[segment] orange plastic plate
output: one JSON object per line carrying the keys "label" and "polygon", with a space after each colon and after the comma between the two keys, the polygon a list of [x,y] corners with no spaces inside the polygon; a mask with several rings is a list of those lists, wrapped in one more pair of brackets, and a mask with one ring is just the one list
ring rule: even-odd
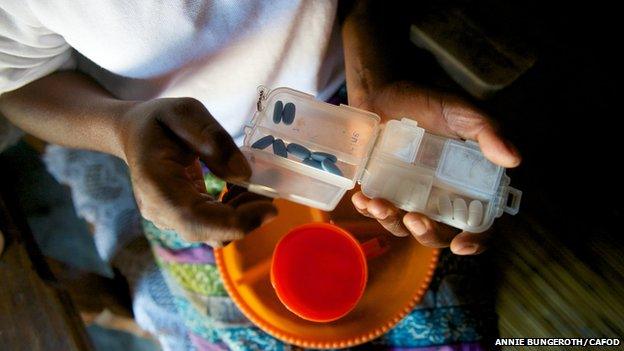
{"label": "orange plastic plate", "polygon": [[[330,221],[326,212],[282,200],[276,200],[279,216],[267,225],[251,233],[242,240],[233,243],[222,249],[215,250],[216,261],[227,291],[244,315],[265,332],[287,343],[308,348],[340,348],[358,345],[378,337],[394,326],[420,302],[430,282],[439,254],[439,250],[424,247],[411,237],[399,238],[392,237],[389,252],[368,261],[369,279],[364,295],[354,310],[341,319],[328,323],[318,323],[304,320],[286,309],[278,299],[270,283],[270,266],[273,249],[280,238],[292,228],[305,223]],[[362,241],[382,233],[359,229],[356,225],[349,229],[358,240]]]}

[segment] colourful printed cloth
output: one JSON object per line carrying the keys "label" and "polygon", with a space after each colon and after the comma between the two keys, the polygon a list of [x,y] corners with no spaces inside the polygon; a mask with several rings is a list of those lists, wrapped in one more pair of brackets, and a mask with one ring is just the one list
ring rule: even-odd
{"label": "colourful printed cloth", "polygon": [[[482,350],[497,333],[492,280],[492,272],[487,269],[487,257],[458,257],[446,250],[442,254],[431,285],[422,302],[390,332],[365,346],[377,349],[408,350]],[[144,231],[151,244],[158,264],[172,293],[175,304],[188,330],[191,342],[200,350],[282,350],[291,348],[250,324],[228,297],[216,268],[212,248],[206,245],[185,243],[175,232],[160,230],[148,221],[143,222]],[[215,177],[207,175],[206,180],[208,188],[219,192]]]}

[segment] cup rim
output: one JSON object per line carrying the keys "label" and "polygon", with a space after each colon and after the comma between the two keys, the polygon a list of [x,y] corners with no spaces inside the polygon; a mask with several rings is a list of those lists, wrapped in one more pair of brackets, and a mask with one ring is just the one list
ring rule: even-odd
{"label": "cup rim", "polygon": [[[301,225],[293,228],[280,238],[273,251],[271,258],[270,280],[273,288],[280,302],[290,311],[299,317],[306,320],[314,322],[325,323],[335,321],[345,316],[355,308],[364,294],[368,281],[368,265],[366,255],[359,241],[348,231],[340,227],[330,223],[320,222],[314,222]],[[357,249],[360,258],[362,262],[363,272],[363,283],[357,298],[349,308],[339,315],[329,318],[319,319],[303,315],[298,311],[294,310],[283,299],[278,288],[277,289],[274,273],[275,255],[280,245],[288,236],[295,232],[309,228],[322,229],[327,229],[348,239],[352,242]]]}

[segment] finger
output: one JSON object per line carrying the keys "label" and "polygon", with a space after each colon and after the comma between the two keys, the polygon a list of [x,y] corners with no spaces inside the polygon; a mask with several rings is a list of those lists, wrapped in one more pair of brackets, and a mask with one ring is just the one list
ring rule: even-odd
{"label": "finger", "polygon": [[229,240],[230,241],[242,239],[247,231],[245,226],[240,221],[237,214],[234,209],[217,201],[207,199],[203,199],[189,206],[181,206],[177,208],[172,216],[172,222],[171,226],[186,240],[190,242],[223,241]]}
{"label": "finger", "polygon": [[223,203],[227,203],[239,195],[249,191],[245,188],[237,185],[227,183],[227,190],[224,195],[223,194],[222,201]]}
{"label": "finger", "polygon": [[498,133],[496,129],[491,126],[486,126],[473,137],[478,143],[485,157],[496,164],[508,168],[517,167],[521,161],[521,157],[517,149],[510,142],[506,140]]}
{"label": "finger", "polygon": [[249,192],[245,192],[240,194],[232,199],[224,203],[234,208],[237,208],[244,204],[252,202],[261,201],[266,202],[270,204],[274,207],[272,204],[272,199],[262,195],[254,193]]}
{"label": "finger", "polygon": [[188,179],[183,168],[174,161],[164,160],[160,167],[153,167],[137,170],[140,174],[132,180],[137,193],[141,193],[143,207],[142,212],[148,219],[158,223],[162,226],[175,229],[185,240],[192,242],[235,240],[242,238],[245,232],[244,224],[239,221],[238,215],[233,208],[222,204],[199,192]]}
{"label": "finger", "polygon": [[199,154],[202,160],[215,175],[224,179],[239,180],[249,179],[251,170],[244,156],[239,150],[230,136],[199,101],[189,98],[176,99],[171,109],[158,115],[158,120],[163,123],[190,148]]}
{"label": "finger", "polygon": [[218,248],[222,248],[228,244],[232,242],[230,241],[226,241],[222,242],[213,240],[209,240],[204,242],[204,244],[216,249]]}
{"label": "finger", "polygon": [[192,165],[185,168],[186,173],[188,177],[191,181],[196,189],[201,193],[207,193],[206,185],[203,176],[201,165],[199,159],[195,159]]}
{"label": "finger", "polygon": [[405,226],[402,219],[406,212],[399,209],[387,200],[381,199],[372,199],[368,204],[367,211],[373,215],[384,228],[396,236],[403,237],[409,235],[410,233]]}
{"label": "finger", "polygon": [[447,123],[448,127],[453,133],[462,138],[477,141],[482,149],[484,156],[494,163],[507,168],[515,167],[519,165],[521,161],[521,157],[517,149],[500,135],[493,122],[482,113],[476,109],[462,101],[454,98],[446,98],[443,103],[441,112]]}
{"label": "finger", "polygon": [[450,247],[452,252],[458,255],[473,255],[481,253],[487,249],[487,245],[491,237],[491,231],[487,231],[482,233],[475,233],[463,232],[457,235],[452,241]]}
{"label": "finger", "polygon": [[277,216],[277,211],[271,202],[265,201],[253,201],[240,205],[236,210],[236,212],[239,223],[239,227],[243,229],[244,232],[249,232],[269,222]]}
{"label": "finger", "polygon": [[453,238],[457,233],[457,231],[450,227],[445,225],[441,225],[422,214],[414,212],[410,212],[403,217],[403,222],[406,227],[417,240],[424,246],[440,248],[449,246]]}
{"label": "finger", "polygon": [[355,209],[361,214],[367,217],[374,218],[374,216],[368,212],[367,207],[370,200],[369,198],[364,195],[360,190],[353,195],[351,199],[353,204],[354,204]]}

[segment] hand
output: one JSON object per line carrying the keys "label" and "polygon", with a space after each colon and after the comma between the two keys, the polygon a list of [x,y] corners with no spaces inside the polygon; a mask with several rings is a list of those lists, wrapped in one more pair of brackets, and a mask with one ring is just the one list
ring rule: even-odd
{"label": "hand", "polygon": [[[493,122],[482,113],[464,101],[456,97],[423,89],[409,83],[401,82],[386,85],[372,94],[353,94],[359,97],[353,106],[380,114],[383,121],[393,118],[409,117],[417,121],[420,126],[433,133],[449,137],[473,140],[478,142],[485,157],[494,163],[507,168],[515,167],[520,164],[521,158],[516,148],[502,137]],[[423,245],[433,247],[450,247],[454,253],[462,255],[478,254],[484,250],[491,233],[487,231],[483,233],[475,233],[461,232],[447,225],[435,222],[419,212],[406,213],[385,200],[368,198],[360,191],[352,196],[352,203],[361,214],[377,219],[388,230],[398,236],[406,236],[411,234]]]}
{"label": "hand", "polygon": [[219,202],[207,194],[199,160],[203,161],[215,175],[225,180],[245,180],[252,174],[248,163],[231,138],[199,101],[189,98],[167,98],[138,103],[124,113],[119,126],[124,159],[129,167],[136,200],[143,216],[162,229],[173,229],[189,242],[203,242],[220,247],[220,243],[240,239],[247,233],[275,215],[277,210],[266,198],[243,194],[226,205]]}

